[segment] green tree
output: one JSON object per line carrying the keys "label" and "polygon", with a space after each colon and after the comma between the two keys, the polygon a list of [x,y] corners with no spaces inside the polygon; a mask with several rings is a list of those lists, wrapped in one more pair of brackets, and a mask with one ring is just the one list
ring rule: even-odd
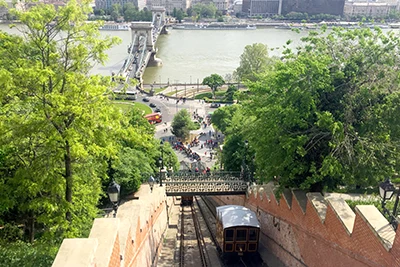
{"label": "green tree", "polygon": [[113,4],[112,6],[110,15],[112,20],[116,22],[118,22],[122,12],[121,13],[122,9],[121,6],[118,4]]}
{"label": "green tree", "polygon": [[134,3],[126,3],[123,8],[123,11],[124,21],[128,22],[133,21],[137,18],[138,14],[138,10],[137,9],[133,4]]}
{"label": "green tree", "polygon": [[215,93],[219,87],[225,84],[225,82],[221,76],[217,74],[211,74],[211,75],[204,78],[202,82],[203,85],[206,85],[210,87],[212,91],[214,100],[215,98]]}
{"label": "green tree", "polygon": [[253,119],[245,114],[241,105],[233,105],[231,106],[227,106],[220,108],[214,112],[211,118],[213,125],[225,135],[224,143],[221,160],[225,170],[230,171],[239,171],[242,169],[243,159],[248,164],[250,163],[249,159],[255,154],[251,149],[246,149],[244,144],[245,136],[249,127],[252,123]]}
{"label": "green tree", "polygon": [[183,18],[184,18],[184,12],[180,9],[177,11],[176,18],[177,19],[179,23],[181,23]]}
{"label": "green tree", "polygon": [[234,100],[234,96],[235,94],[238,90],[238,88],[234,85],[229,85],[227,90],[225,94],[225,99],[228,101],[232,101]]}
{"label": "green tree", "polygon": [[224,135],[229,134],[229,127],[233,125],[233,117],[238,110],[242,108],[240,105],[230,105],[232,106],[228,106],[222,107],[214,111],[211,118],[212,124],[216,126]]}
{"label": "green tree", "polygon": [[20,20],[22,25],[19,29],[25,38],[9,35],[0,31],[0,85],[3,89],[0,94],[0,149],[4,152],[3,165],[8,166],[7,175],[0,176],[0,192],[8,197],[0,199],[0,217],[5,218],[23,216],[22,220],[30,230],[30,241],[34,238],[34,224],[42,225],[45,232],[62,236],[80,236],[89,230],[92,220],[97,214],[97,205],[101,192],[101,177],[105,176],[105,169],[104,159],[114,156],[118,146],[117,141],[125,129],[121,128],[122,114],[109,104],[109,79],[98,76],[89,76],[89,72],[94,63],[103,63],[106,58],[105,51],[118,42],[115,38],[100,38],[97,23],[86,23],[87,15],[92,11],[87,2],[69,1],[66,6],[55,9],[53,5],[38,4],[25,11],[12,11]]}
{"label": "green tree", "polygon": [[274,59],[269,57],[268,53],[268,49],[267,45],[259,43],[255,43],[245,47],[244,51],[240,57],[240,65],[236,70],[236,74],[242,82],[247,80],[252,81],[256,81],[259,74],[266,72],[266,70],[272,67],[275,61]]}
{"label": "green tree", "polygon": [[197,3],[199,4],[194,5],[192,9],[193,12],[200,18],[215,18],[217,9],[213,2],[208,4],[208,5],[201,3]]}
{"label": "green tree", "polygon": [[185,140],[189,137],[190,131],[196,129],[196,125],[194,123],[191,119],[191,117],[189,113],[186,109],[182,109],[175,115],[171,124],[172,129],[171,131],[176,137],[181,138]]}
{"label": "green tree", "polygon": [[400,41],[393,33],[385,34],[379,29],[373,30],[367,29],[347,30],[335,28],[331,33],[310,32],[309,36],[303,39],[303,44],[294,52],[286,48],[284,60],[276,63],[275,71],[251,84],[252,99],[244,104],[248,116],[256,118],[246,131],[256,153],[256,161],[259,174],[270,179],[275,179],[283,187],[298,187],[318,192],[326,188],[334,189],[339,185],[348,185],[375,186],[379,180],[398,172],[399,166],[400,125],[399,121],[400,109],[399,70],[395,67],[400,61],[399,47]]}
{"label": "green tree", "polygon": [[191,17],[193,15],[193,11],[192,7],[189,7],[186,11],[188,17]]}

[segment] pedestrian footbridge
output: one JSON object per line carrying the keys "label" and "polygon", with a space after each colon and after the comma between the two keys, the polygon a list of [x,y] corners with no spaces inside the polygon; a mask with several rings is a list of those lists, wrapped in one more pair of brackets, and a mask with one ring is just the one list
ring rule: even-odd
{"label": "pedestrian footbridge", "polygon": [[180,172],[170,173],[168,178],[164,180],[166,195],[169,196],[183,196],[206,195],[230,195],[245,194],[250,184],[240,172],[213,172],[205,174],[201,173],[187,172]]}

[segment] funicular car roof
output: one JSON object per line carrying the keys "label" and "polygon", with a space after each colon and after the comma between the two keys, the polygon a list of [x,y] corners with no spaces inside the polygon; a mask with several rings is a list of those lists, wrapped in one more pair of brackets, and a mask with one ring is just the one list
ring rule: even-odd
{"label": "funicular car roof", "polygon": [[255,213],[249,209],[245,207],[237,205],[223,205],[225,206],[220,206],[216,208],[217,217],[221,222],[224,229],[229,227],[242,226],[248,226],[253,227],[260,228],[258,220]]}

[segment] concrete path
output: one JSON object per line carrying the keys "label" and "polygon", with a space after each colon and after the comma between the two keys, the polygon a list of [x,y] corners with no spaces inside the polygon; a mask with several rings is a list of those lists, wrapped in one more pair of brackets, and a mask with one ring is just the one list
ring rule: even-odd
{"label": "concrete path", "polygon": [[175,256],[176,251],[178,251],[176,247],[177,245],[178,223],[180,211],[180,200],[175,199],[172,206],[170,215],[168,228],[165,235],[162,248],[161,253],[158,259],[157,267],[170,267],[177,266]]}

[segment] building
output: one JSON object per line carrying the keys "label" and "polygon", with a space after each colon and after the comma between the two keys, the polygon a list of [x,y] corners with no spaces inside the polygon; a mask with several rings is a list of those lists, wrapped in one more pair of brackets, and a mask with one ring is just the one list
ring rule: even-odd
{"label": "building", "polygon": [[6,5],[4,6],[0,6],[0,19],[6,19],[6,17],[8,13],[8,9],[13,7],[12,0],[6,0],[5,3]]}
{"label": "building", "polygon": [[[190,0],[157,0],[160,1],[162,2],[159,6],[165,7],[167,15],[168,14],[172,14],[174,9],[186,11],[191,5],[191,1]],[[157,6],[158,5],[154,4],[153,5],[153,6]],[[156,0],[153,0],[154,3],[155,3]]]}
{"label": "building", "polygon": [[217,8],[218,11],[225,12],[228,10],[228,6],[229,6],[228,0],[213,0],[213,2]]}
{"label": "building", "polygon": [[132,3],[134,6],[138,7],[139,10],[143,10],[143,8],[145,8],[147,4],[146,0],[95,0],[95,8],[97,9],[101,9],[106,10],[111,9],[114,4],[119,4],[121,7],[128,3]]}
{"label": "building", "polygon": [[397,3],[395,2],[369,2],[362,1],[364,2],[356,1],[346,1],[345,5],[344,6],[344,16],[349,17],[356,16],[379,17],[383,17],[387,15],[388,15],[391,10],[396,10],[397,8]]}
{"label": "building", "polygon": [[320,14],[343,15],[343,12],[345,0],[283,0],[282,5],[282,15],[285,15],[291,12],[297,12],[306,13],[310,15]]}
{"label": "building", "polygon": [[278,14],[280,14],[280,6],[282,5],[282,1],[286,1],[284,0],[243,0],[242,9],[242,13],[247,15],[251,17],[257,16],[266,17]]}

